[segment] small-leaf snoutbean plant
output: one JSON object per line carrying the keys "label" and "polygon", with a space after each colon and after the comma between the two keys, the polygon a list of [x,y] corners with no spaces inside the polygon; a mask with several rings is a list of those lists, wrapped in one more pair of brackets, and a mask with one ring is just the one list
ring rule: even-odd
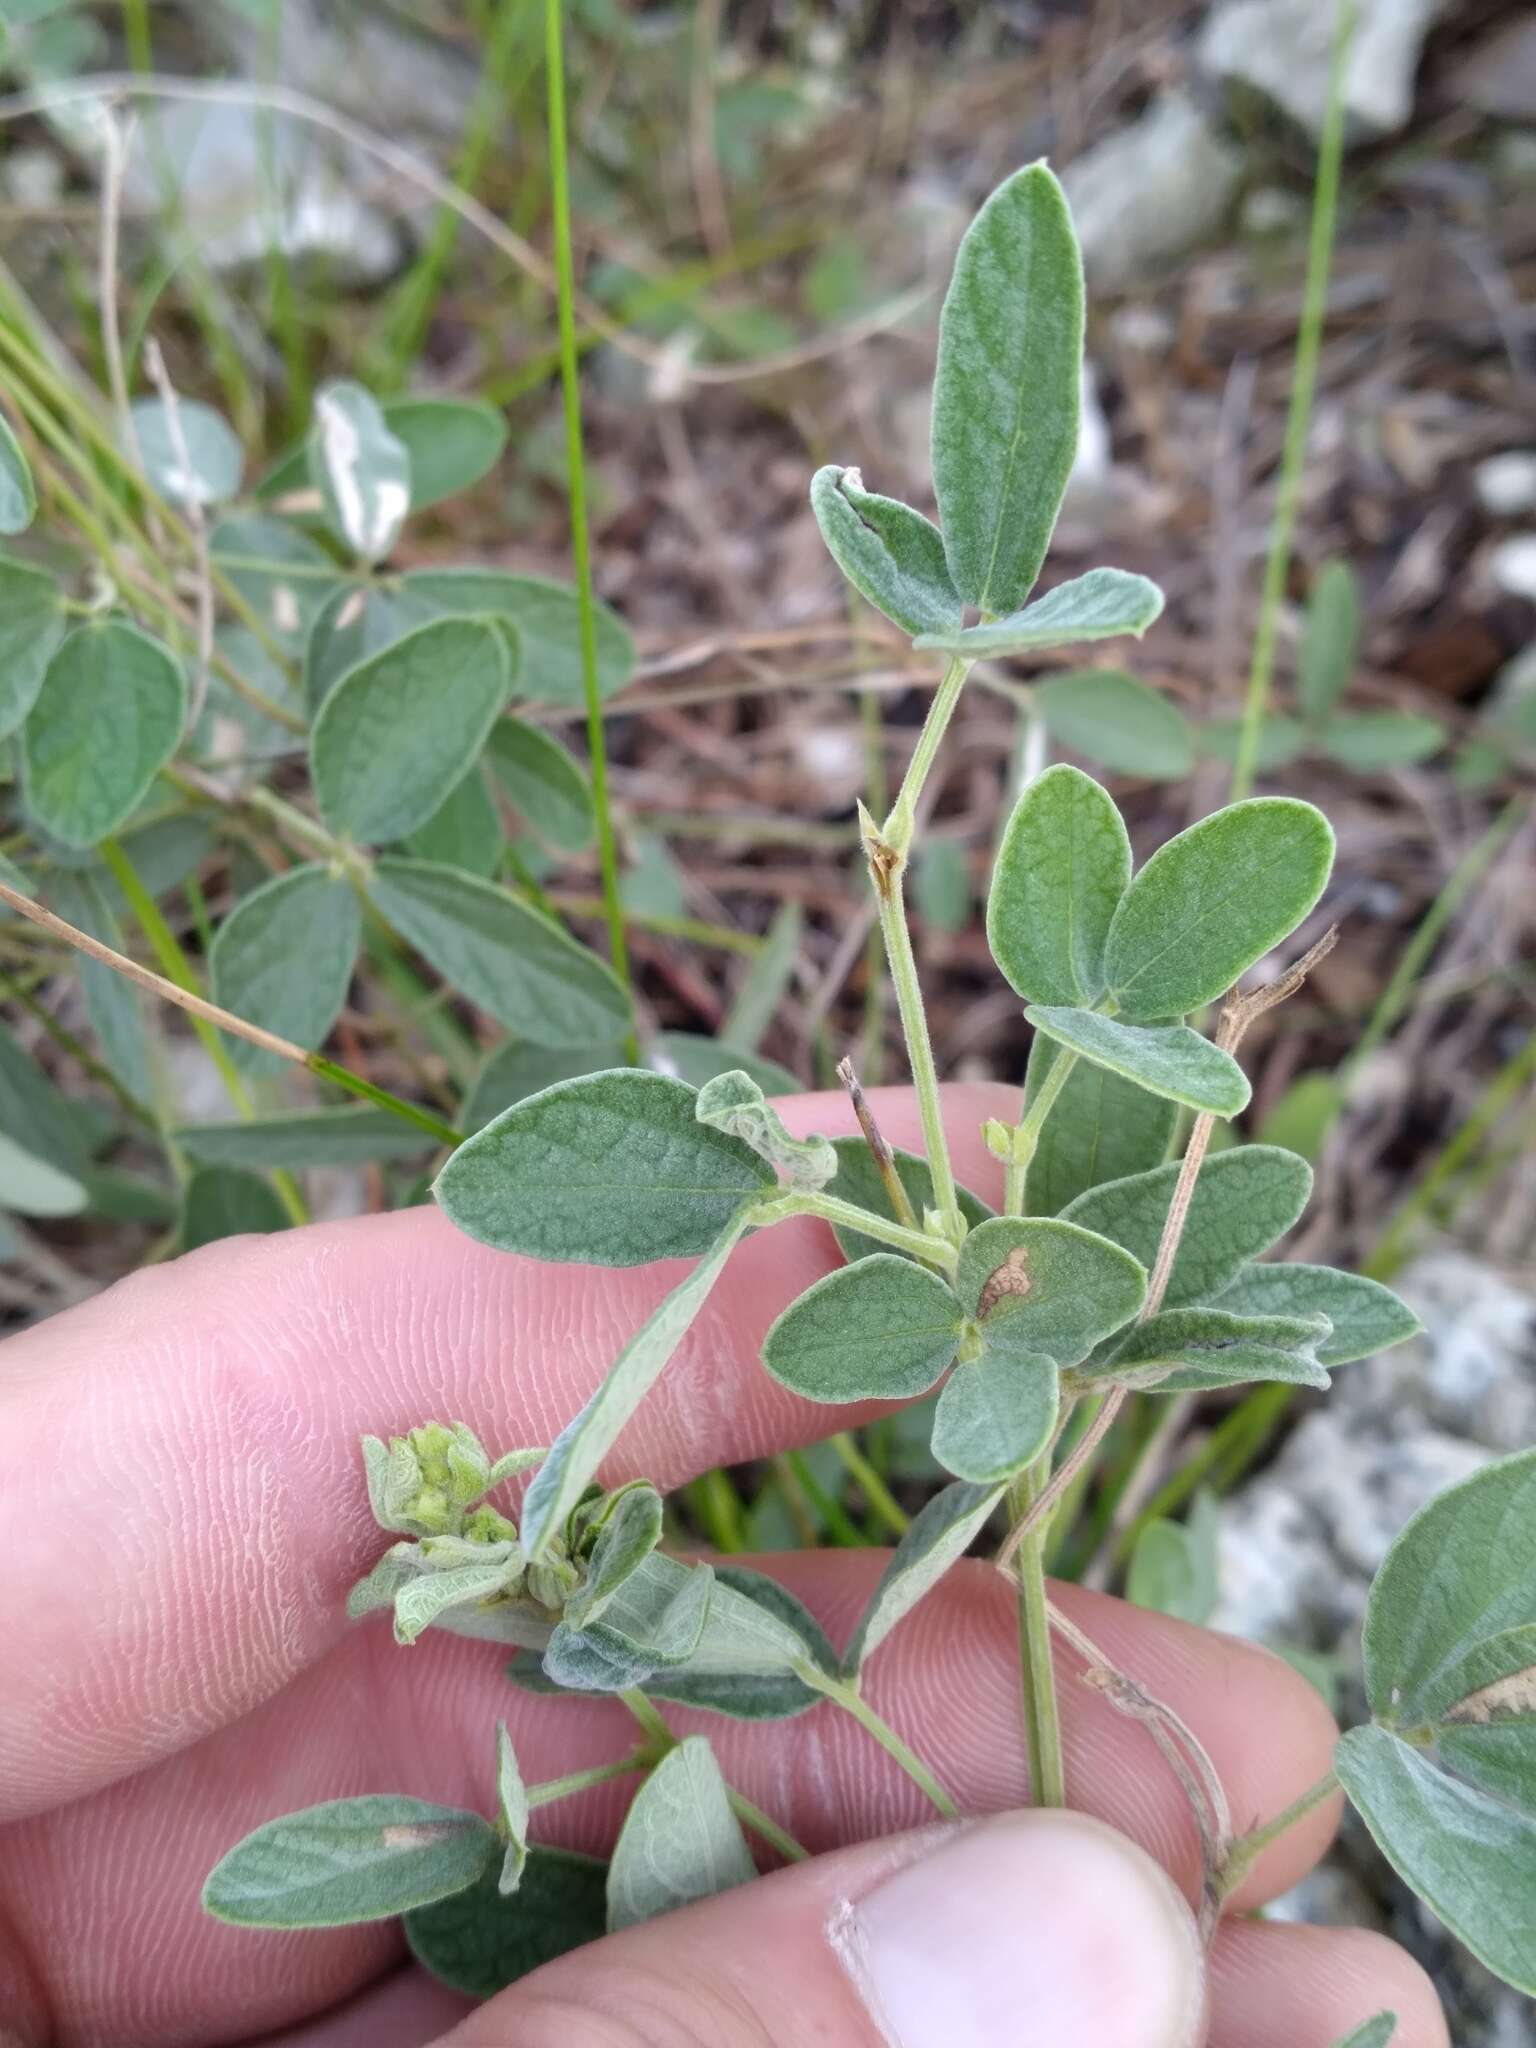
{"label": "small-leaf snoutbean plant", "polygon": [[[1052,766],[1022,792],[1001,840],[986,911],[990,951],[1036,1034],[1018,1116],[984,1130],[1003,1168],[1000,1210],[956,1182],[902,901],[923,784],[974,660],[1145,629],[1162,601],[1147,581],[1106,567],[1032,598],[1075,446],[1084,303],[1078,250],[1060,186],[1037,164],[996,190],[964,238],[942,316],[932,432],[940,527],[836,467],[816,474],[811,497],[829,549],[857,590],[946,665],[907,776],[886,819],[863,818],[864,842],[922,1118],[923,1156],[890,1150],[866,1109],[861,1138],[795,1138],[747,1072],[725,1072],[700,1086],[634,1067],[579,1076],[522,1099],[452,1152],[434,1190],[451,1222],[484,1244],[536,1259],[615,1267],[693,1261],[551,1445],[490,1455],[463,1421],[363,1443],[372,1510],[395,1541],[351,1596],[354,1614],[389,1608],[401,1644],[441,1626],[511,1651],[510,1683],[551,1698],[614,1693],[633,1709],[640,1741],[606,1766],[526,1787],[504,1728],[485,1741],[496,1819],[388,1796],[344,1800],[271,1822],[229,1852],[207,1882],[209,1910],[240,1925],[325,1925],[403,1913],[413,1950],[451,1984],[485,1995],[546,1955],[753,1875],[749,1836],[791,1858],[798,1846],[725,1782],[704,1736],[672,1737],[666,1703],[754,1721],[831,1709],[854,1715],[946,1815],[945,1757],[919,1757],[863,1696],[864,1673],[908,1614],[994,1525],[1019,1598],[1025,1724],[1035,1800],[1065,1801],[1055,1641],[1146,1729],[1186,1786],[1204,1841],[1206,1928],[1261,1849],[1341,1784],[1402,1876],[1494,1971],[1536,1990],[1528,1901],[1536,1888],[1536,1453],[1506,1458],[1441,1496],[1405,1528],[1376,1577],[1363,1633],[1370,1720],[1343,1735],[1330,1774],[1287,1811],[1237,1834],[1213,1768],[1185,1727],[1051,1605],[1041,1563],[1050,1518],[1132,1392],[1171,1396],[1268,1380],[1324,1390],[1331,1372],[1412,1334],[1415,1318],[1385,1287],[1329,1267],[1265,1261],[1308,1203],[1310,1168],[1285,1149],[1210,1140],[1250,1099],[1237,1051],[1251,1019],[1299,985],[1311,955],[1242,994],[1241,979],[1310,917],[1329,880],[1334,838],[1319,810],[1286,796],[1242,800],[1193,825],[1135,867],[1125,825],[1105,789],[1070,765]],[[661,1495],[643,1478],[610,1488],[598,1476],[744,1238],[794,1217],[830,1225],[846,1261],[783,1311],[763,1341],[763,1369],[809,1402],[909,1401],[936,1387],[931,1452],[953,1478],[910,1523],[849,1642],[836,1646],[793,1595],[755,1570],[666,1555]],[[608,1867],[529,1841],[539,1805],[626,1772],[642,1779]],[[519,1511],[488,1498],[530,1470]],[[1386,2041],[1386,2014],[1351,2039]],[[1210,1037],[1191,1023],[1218,1005]]]}

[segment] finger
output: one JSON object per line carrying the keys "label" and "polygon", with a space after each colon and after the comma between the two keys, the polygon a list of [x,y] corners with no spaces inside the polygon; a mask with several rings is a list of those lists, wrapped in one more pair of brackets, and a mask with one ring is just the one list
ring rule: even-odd
{"label": "finger", "polygon": [[713,2048],[815,2048],[830,2042],[858,2048],[983,2048],[1021,2037],[1094,2048],[1195,2048],[1203,2006],[1204,1964],[1190,1911],[1158,1867],[1124,1838],[1080,1815],[1029,1813],[843,1852],[640,1926],[546,1966],[481,2008],[446,2039],[442,2048],[565,2048],[588,2041],[615,2048],[707,2040]]}
{"label": "finger", "polygon": [[[629,1336],[684,1270],[676,1263],[618,1272],[542,1264],[487,1250],[424,1209],[224,1243],[137,1276],[0,1349],[0,1546],[22,1582],[48,1589],[17,1616],[0,1730],[0,1820],[77,1797],[234,1719],[278,1689],[337,1639],[345,1590],[379,1547],[362,1486],[358,1436],[406,1430],[430,1416],[467,1420],[495,1449],[550,1441],[590,1395]],[[747,1241],[625,1437],[609,1469],[673,1485],[717,1463],[747,1459],[828,1433],[829,1412],[793,1397],[759,1366],[761,1339],[776,1313],[840,1260],[826,1226],[798,1220]],[[960,1088],[949,1095],[958,1170],[987,1188],[997,1172],[978,1135],[1006,1091]],[[815,1095],[784,1105],[797,1127],[848,1130],[853,1118],[842,1097]],[[892,1143],[917,1142],[917,1112],[908,1091],[876,1091],[876,1109]]]}
{"label": "finger", "polygon": [[[287,1936],[228,1929],[204,1917],[198,1900],[206,1872],[239,1837],[275,1815],[327,1799],[388,1790],[482,1811],[489,1807],[494,1719],[506,1717],[529,1783],[621,1757],[636,1735],[625,1709],[610,1701],[534,1700],[507,1685],[501,1654],[483,1644],[430,1635],[408,1652],[395,1647],[387,1625],[366,1624],[279,1699],[193,1748],[91,1799],[10,1828],[0,1839],[0,1930],[9,1925],[49,1992],[59,2044],[220,2038],[219,2023],[235,2013],[244,2033],[290,2024],[351,1994],[400,1955],[394,1927]],[[1261,1650],[1066,1586],[1060,1603],[1110,1657],[1184,1718],[1211,1754],[1240,1827],[1280,1811],[1326,1770],[1336,1732],[1320,1697],[1286,1665]],[[902,1625],[867,1667],[867,1697],[937,1770],[964,1812],[995,1814],[1027,1799],[1012,1593],[990,1566],[963,1564]],[[932,1813],[914,1786],[857,1724],[828,1704],[788,1722],[749,1725],[668,1708],[675,1729],[707,1732],[729,1779],[815,1853],[924,1823]],[[1123,1829],[1194,1895],[1201,1875],[1198,1837],[1185,1797],[1142,1728],[1122,1717],[1064,1661],[1059,1672],[1070,1798]],[[885,1560],[879,1553],[804,1554],[772,1560],[773,1569],[810,1604],[836,1642],[845,1642]],[[537,1812],[537,1839],[605,1853],[631,1791],[617,1783]],[[1249,1907],[1294,1883],[1323,1850],[1333,1821],[1323,1812],[1284,1836],[1254,1870],[1237,1903]]]}
{"label": "finger", "polygon": [[1398,2016],[1391,2048],[1449,2048],[1449,2036],[1441,2004],[1426,1973],[1403,1949],[1371,1931],[1234,1921],[1221,1929],[1210,1957],[1215,2014],[1209,2048],[1331,2048],[1370,2018],[1386,2010]]}

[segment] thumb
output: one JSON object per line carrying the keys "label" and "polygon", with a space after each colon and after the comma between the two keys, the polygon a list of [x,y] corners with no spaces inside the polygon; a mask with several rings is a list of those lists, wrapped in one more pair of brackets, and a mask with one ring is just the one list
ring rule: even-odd
{"label": "thumb", "polygon": [[1204,2038],[1204,1965],[1194,1918],[1167,1874],[1138,1847],[1094,1819],[1063,1811],[1034,1811],[872,1843],[808,1862],[619,1934],[546,1965],[477,2010],[439,2048],[812,2048],[983,2048],[1024,2038],[1084,2048],[1192,2048]]}

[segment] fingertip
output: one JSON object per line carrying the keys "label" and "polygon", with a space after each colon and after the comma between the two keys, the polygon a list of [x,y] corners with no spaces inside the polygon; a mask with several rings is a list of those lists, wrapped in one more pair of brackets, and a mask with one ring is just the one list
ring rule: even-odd
{"label": "fingertip", "polygon": [[1346,1927],[1319,1927],[1239,1919],[1224,1923],[1212,1948],[1210,1961],[1213,2016],[1209,2048],[1328,2048],[1383,2011],[1397,2015],[1391,2048],[1451,2048],[1446,2017],[1434,1985],[1420,1964],[1387,1936],[1371,1930]]}

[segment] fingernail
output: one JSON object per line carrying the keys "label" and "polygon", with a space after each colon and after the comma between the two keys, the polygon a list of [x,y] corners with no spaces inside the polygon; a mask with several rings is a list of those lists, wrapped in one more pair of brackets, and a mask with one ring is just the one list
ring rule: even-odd
{"label": "fingernail", "polygon": [[1203,1952],[1193,1917],[1166,1873],[1136,1845],[1086,1815],[1048,1811],[1011,1815],[957,1831],[841,1912],[830,1933],[840,1959],[890,2048],[995,2048],[998,2041],[1037,2040],[1077,2048],[1190,2048],[1199,2038],[1204,1998]]}

